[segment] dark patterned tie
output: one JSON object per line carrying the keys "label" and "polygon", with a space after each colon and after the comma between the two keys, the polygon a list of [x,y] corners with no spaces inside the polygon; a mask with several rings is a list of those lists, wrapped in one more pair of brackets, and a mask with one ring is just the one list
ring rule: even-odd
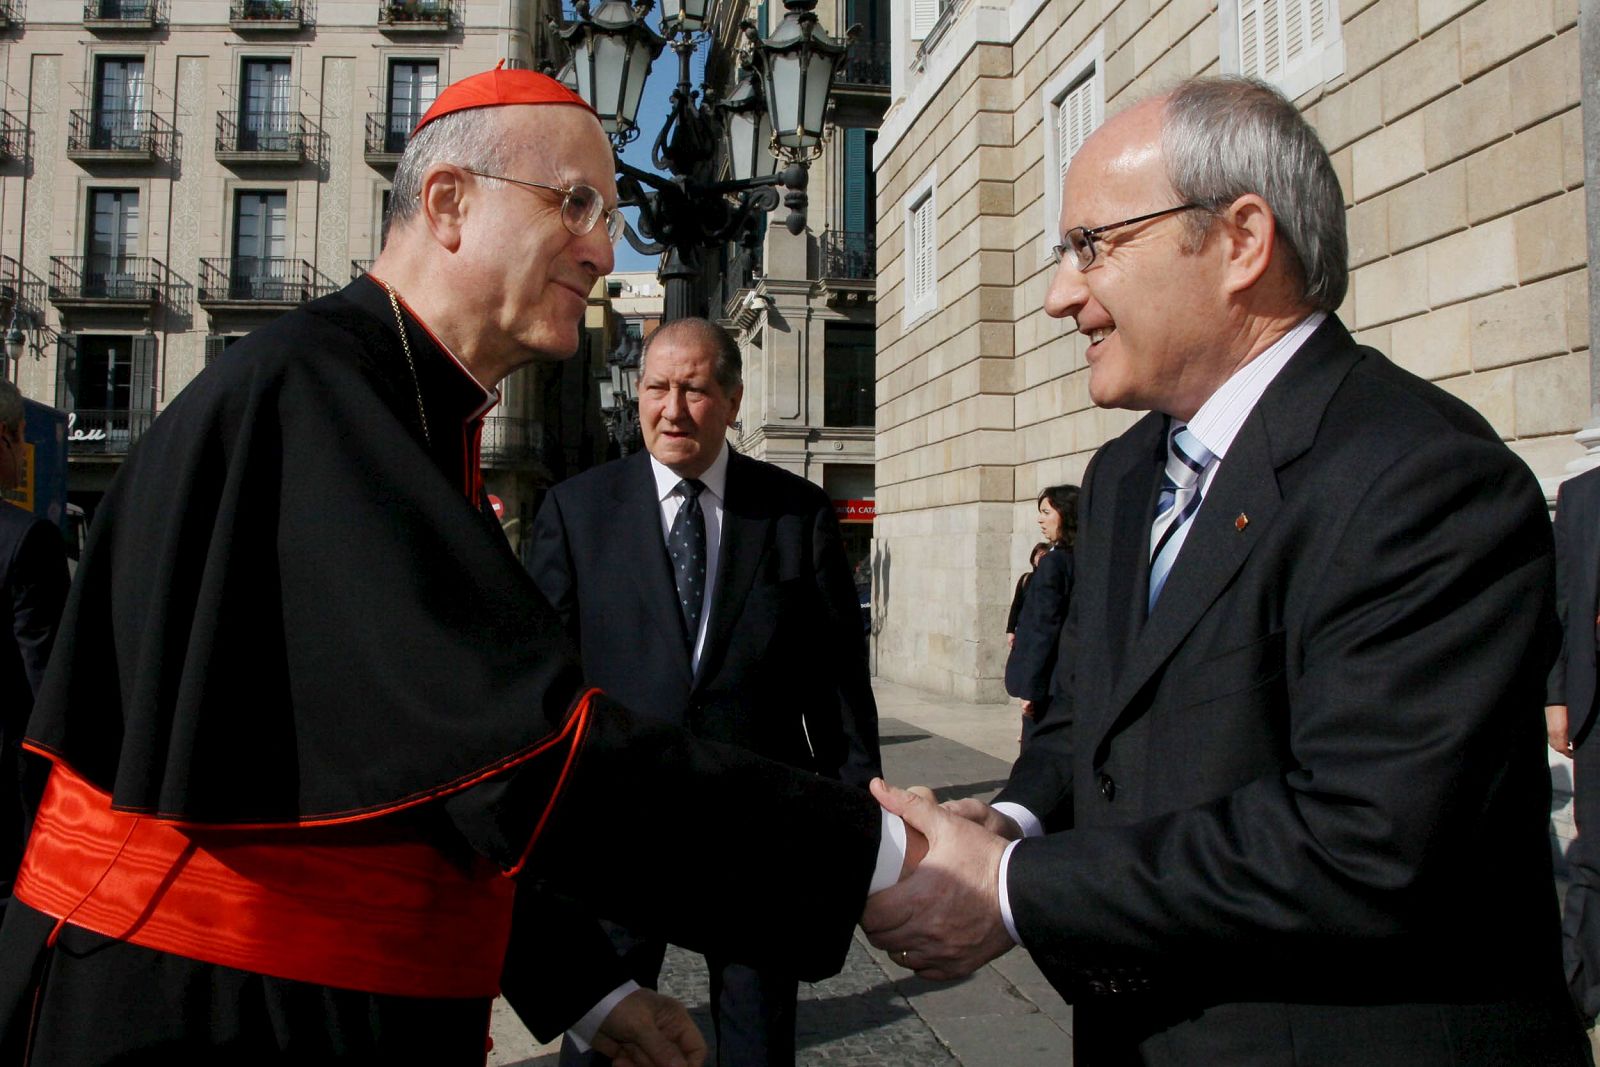
{"label": "dark patterned tie", "polygon": [[697,479],[686,479],[679,482],[675,491],[684,498],[666,538],[681,610],[686,626],[688,644],[692,653],[696,641],[703,607],[706,578],[706,538],[704,518],[698,497],[705,485]]}

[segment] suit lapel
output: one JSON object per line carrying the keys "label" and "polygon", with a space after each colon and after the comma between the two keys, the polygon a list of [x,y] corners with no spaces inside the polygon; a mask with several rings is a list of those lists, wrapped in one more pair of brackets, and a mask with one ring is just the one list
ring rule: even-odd
{"label": "suit lapel", "polygon": [[[1283,505],[1277,472],[1309,450],[1332,395],[1361,355],[1338,320],[1330,315],[1267,389],[1228,450],[1198,512],[1160,598],[1128,652],[1125,668],[1116,674],[1104,728],[1097,738],[1097,749],[1128,715],[1134,698],[1171,657],[1199,621],[1222,596]],[[1119,510],[1117,521],[1126,541],[1135,541],[1140,533],[1145,550],[1133,567],[1143,575],[1129,610],[1138,615],[1148,594],[1148,532],[1153,506],[1147,507],[1141,530]]]}
{"label": "suit lapel", "polygon": [[1149,533],[1165,460],[1165,416],[1153,415],[1143,419],[1134,432],[1140,435],[1133,443],[1134,463],[1124,471],[1116,484],[1112,527],[1117,533],[1109,547],[1109,563],[1105,571],[1108,593],[1106,643],[1109,653],[1110,679],[1118,679],[1144,623],[1143,605],[1147,599]]}
{"label": "suit lapel", "polygon": [[691,682],[690,657],[684,637],[685,628],[677,600],[676,586],[662,531],[662,519],[653,471],[648,454],[640,452],[633,466],[618,483],[617,503],[622,522],[624,552],[618,565],[625,568],[627,559],[639,560],[638,580],[633,583],[653,631],[682,650],[681,654],[667,657],[681,667],[683,682]]}
{"label": "suit lapel", "polygon": [[756,461],[730,451],[724,498],[716,583],[712,595],[711,613],[707,623],[707,635],[695,680],[697,685],[721,658],[731,637],[733,625],[750,589],[767,544],[772,518],[759,482]]}

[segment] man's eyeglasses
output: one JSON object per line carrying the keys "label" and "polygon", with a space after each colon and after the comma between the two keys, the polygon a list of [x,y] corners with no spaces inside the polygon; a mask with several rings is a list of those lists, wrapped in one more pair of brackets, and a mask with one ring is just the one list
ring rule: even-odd
{"label": "man's eyeglasses", "polygon": [[1096,257],[1096,238],[1100,235],[1116,229],[1178,213],[1203,207],[1195,202],[1092,228],[1077,227],[1067,231],[1063,236],[1064,243],[1053,246],[1052,251],[1057,266],[1069,256],[1076,270],[1085,271]]}
{"label": "man's eyeglasses", "polygon": [[563,187],[482,172],[463,167],[467,172],[481,177],[562,194],[561,218],[564,225],[573,235],[582,236],[590,232],[603,214],[606,231],[613,244],[622,236],[625,222],[619,209],[605,207],[601,193],[590,185],[580,183]]}

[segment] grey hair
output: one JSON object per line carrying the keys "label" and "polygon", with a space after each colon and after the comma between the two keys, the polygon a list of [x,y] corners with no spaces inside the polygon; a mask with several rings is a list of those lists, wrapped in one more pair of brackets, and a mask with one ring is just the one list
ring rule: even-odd
{"label": "grey hair", "polygon": [[[432,121],[410,139],[397,167],[391,193],[388,217],[384,221],[385,237],[392,222],[405,222],[417,213],[424,175],[430,167],[440,163],[451,163],[476,171],[502,174],[510,161],[509,139],[494,108],[472,108],[447,114]],[[480,179],[493,188],[502,184],[491,179]]]}
{"label": "grey hair", "polygon": [[708,346],[714,354],[713,377],[725,393],[729,394],[742,385],[742,357],[737,343],[727,329],[708,319],[699,316],[674,320],[656,329],[644,342],[641,364],[642,368],[653,345],[665,336],[669,338],[682,334],[688,335],[687,339],[698,341]]}
{"label": "grey hair", "polygon": [[20,426],[26,417],[21,394],[16,385],[7,379],[0,378],[0,430]]}
{"label": "grey hair", "polygon": [[[1260,81],[1239,77],[1207,77],[1184,81],[1165,100],[1162,142],[1169,179],[1180,202],[1198,204],[1215,212],[1245,194],[1258,194],[1272,211],[1280,246],[1286,248],[1306,305],[1332,313],[1342,304],[1348,285],[1348,253],[1344,199],[1328,153],[1299,110],[1277,90]],[[1183,216],[1192,247],[1199,247],[1215,216],[1192,212]]]}

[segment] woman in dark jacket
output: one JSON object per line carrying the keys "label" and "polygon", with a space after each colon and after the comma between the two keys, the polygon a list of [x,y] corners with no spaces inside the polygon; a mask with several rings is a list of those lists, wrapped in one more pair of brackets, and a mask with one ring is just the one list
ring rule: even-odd
{"label": "woman in dark jacket", "polygon": [[1058,689],[1054,681],[1060,637],[1071,593],[1073,577],[1072,547],[1076,528],[1077,486],[1063,485],[1046,488],[1038,498],[1038,523],[1042,534],[1052,547],[1039,562],[1027,586],[1005,672],[1007,693],[1022,700],[1023,719],[1021,740],[1025,743],[1048,712],[1049,703]]}
{"label": "woman in dark jacket", "polygon": [[1035,545],[1030,553],[1030,569],[1021,573],[1014,589],[1014,594],[1008,614],[1006,630],[1008,637],[1008,650],[1014,645],[1016,627],[1021,612],[1027,585],[1041,559],[1053,546],[1048,542],[1040,542]]}

